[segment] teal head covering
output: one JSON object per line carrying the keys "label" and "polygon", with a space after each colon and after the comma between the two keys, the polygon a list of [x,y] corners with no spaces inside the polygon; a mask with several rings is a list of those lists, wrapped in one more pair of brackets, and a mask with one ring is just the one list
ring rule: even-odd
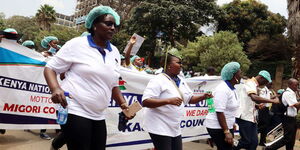
{"label": "teal head covering", "polygon": [[57,40],[58,42],[58,38],[54,36],[46,36],[48,37],[44,37],[44,38],[41,42],[41,46],[46,49],[49,48],[49,43],[53,40]]}
{"label": "teal head covering", "polygon": [[90,33],[86,31],[82,33],[81,36],[82,37],[90,35]]}
{"label": "teal head covering", "polygon": [[126,58],[122,55],[120,55],[121,59],[125,59]]}
{"label": "teal head covering", "polygon": [[284,89],[280,89],[276,92],[279,94],[282,94],[285,90]]}
{"label": "teal head covering", "polygon": [[97,17],[105,14],[109,14],[113,16],[115,20],[117,26],[118,25],[120,24],[120,17],[111,7],[107,6],[99,6],[94,8],[93,8],[89,13],[86,18],[85,26],[88,30],[89,29],[91,28],[94,21]]}
{"label": "teal head covering", "polygon": [[4,30],[4,32],[14,34],[18,34],[16,30],[12,28],[8,28]]}
{"label": "teal head covering", "polygon": [[19,34],[15,29],[11,28],[8,28],[2,31],[0,31],[0,35],[4,35],[5,37],[5,38],[13,40],[17,40],[18,41],[22,36],[22,34]]}
{"label": "teal head covering", "polygon": [[27,40],[23,42],[22,45],[26,47],[31,46],[35,46],[34,42],[30,40]]}
{"label": "teal head covering", "polygon": [[264,70],[260,71],[258,75],[259,75],[263,77],[270,83],[272,82],[270,73],[268,71]]}
{"label": "teal head covering", "polygon": [[221,76],[222,80],[231,80],[236,72],[238,72],[238,71],[240,68],[240,64],[237,62],[229,62],[231,63],[227,63],[226,66],[225,64],[221,71]]}
{"label": "teal head covering", "polygon": [[130,58],[130,62],[132,63],[136,60],[134,59],[141,58],[139,56],[135,55]]}

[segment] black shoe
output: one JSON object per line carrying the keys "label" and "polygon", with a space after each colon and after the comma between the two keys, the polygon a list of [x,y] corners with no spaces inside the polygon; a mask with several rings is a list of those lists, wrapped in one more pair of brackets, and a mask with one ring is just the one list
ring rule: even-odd
{"label": "black shoe", "polygon": [[6,130],[4,129],[0,129],[0,133],[3,134],[7,133],[6,132]]}

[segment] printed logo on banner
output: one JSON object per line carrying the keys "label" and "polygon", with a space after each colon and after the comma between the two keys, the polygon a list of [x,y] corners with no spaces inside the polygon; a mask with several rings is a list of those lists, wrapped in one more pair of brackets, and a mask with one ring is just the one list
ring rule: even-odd
{"label": "printed logo on banner", "polygon": [[204,81],[200,83],[199,83],[197,87],[199,88],[194,89],[194,92],[195,94],[200,93],[204,93],[205,91],[206,90],[202,89],[203,86],[207,84],[207,83],[208,82]]}

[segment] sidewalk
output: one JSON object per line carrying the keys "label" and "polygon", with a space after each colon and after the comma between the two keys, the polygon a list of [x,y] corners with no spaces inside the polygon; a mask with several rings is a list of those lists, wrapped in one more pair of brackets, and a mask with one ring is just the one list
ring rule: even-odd
{"label": "sidewalk", "polygon": [[[49,150],[50,148],[50,144],[53,140],[44,140],[39,137],[39,130],[33,130],[30,132],[26,132],[22,130],[7,130],[6,134],[2,135],[0,133],[0,150]],[[216,147],[212,148],[211,148],[207,145],[205,140],[200,140],[200,142],[199,143],[193,142],[188,142],[183,144],[183,149],[186,150],[216,150]],[[47,133],[52,137],[56,136],[55,135],[55,131],[53,130],[47,130]],[[300,143],[297,139],[296,144],[294,150],[300,150]],[[60,150],[67,150],[66,146],[65,146]],[[258,150],[262,150],[262,147],[259,147]],[[285,148],[281,148],[280,150],[285,150]]]}

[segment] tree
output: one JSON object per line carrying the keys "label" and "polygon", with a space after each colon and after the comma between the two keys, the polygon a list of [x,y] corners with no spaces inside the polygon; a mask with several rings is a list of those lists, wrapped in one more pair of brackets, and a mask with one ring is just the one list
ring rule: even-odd
{"label": "tree", "polygon": [[7,19],[6,20],[6,26],[12,28],[16,29],[18,33],[23,34],[22,39],[23,41],[28,40],[32,40],[36,37],[39,32],[39,29],[37,25],[36,24],[35,18],[31,18],[22,16],[13,16]]}
{"label": "tree", "polygon": [[256,75],[258,71],[262,69],[266,69],[272,73],[276,74],[275,75],[275,82],[273,82],[273,88],[276,89],[280,89],[282,84],[282,78],[290,77],[291,63],[292,50],[291,45],[287,38],[285,36],[278,34],[280,35],[274,35],[271,37],[267,35],[262,35],[258,36],[255,38],[251,39],[249,43],[248,44],[248,55],[251,60],[252,60],[253,64],[254,65],[250,68],[251,72],[247,72],[252,75]]}
{"label": "tree", "polygon": [[56,13],[53,7],[49,5],[45,4],[46,5],[41,5],[41,6],[37,13],[36,14],[36,19],[38,23],[39,24],[41,29],[44,30],[50,31],[51,23],[54,23],[56,20]]}
{"label": "tree", "polygon": [[113,44],[117,47],[120,53],[121,54],[122,54],[127,44],[127,40],[128,42],[129,40],[131,36],[132,35],[127,34],[124,30],[120,30],[122,31],[117,32],[114,36],[111,42]]}
{"label": "tree", "polygon": [[293,43],[295,48],[294,47],[293,62],[293,77],[296,78],[300,79],[300,47],[299,43],[300,41],[300,17],[299,19],[300,11],[300,2],[298,1],[291,0],[287,0],[288,4],[288,10],[289,14],[288,23],[288,31],[289,37]]}
{"label": "tree", "polygon": [[54,25],[51,27],[51,31],[40,31],[36,37],[35,36],[34,41],[37,45],[38,51],[43,51],[43,49],[40,45],[41,40],[46,36],[56,36],[59,40],[59,45],[64,45],[65,43],[73,38],[77,37],[81,35],[82,34],[78,32],[73,28],[71,28],[63,26],[58,25]]}
{"label": "tree", "polygon": [[0,30],[4,30],[5,28],[5,22],[4,24],[5,14],[2,12],[0,12]]}
{"label": "tree", "polygon": [[221,31],[216,33],[212,36],[203,36],[197,37],[195,42],[188,42],[187,47],[182,49],[181,52],[186,63],[193,67],[192,69],[195,71],[200,71],[205,69],[210,66],[215,67],[218,73],[226,63],[233,61],[239,62],[241,64],[241,68],[243,72],[247,71],[251,63],[247,56],[243,51],[242,43],[240,43],[238,39],[236,34],[226,31]]}
{"label": "tree", "polygon": [[265,5],[255,0],[235,0],[229,4],[225,4],[222,8],[223,13],[218,18],[217,31],[230,31],[234,32],[238,34],[239,40],[245,44],[244,46],[247,47],[247,43],[252,39],[260,35],[267,35],[271,36],[281,34],[285,31],[286,25],[286,19],[279,14],[275,14],[267,10],[269,8]]}
{"label": "tree", "polygon": [[143,0],[133,11],[132,16],[126,25],[128,33],[132,34],[134,32],[147,38],[142,46],[142,50],[146,51],[147,50],[154,51],[156,44],[156,39],[159,38],[163,41],[164,44],[168,44],[174,46],[176,41],[177,41],[185,45],[189,39],[191,41],[195,40],[195,37],[200,35],[203,33],[198,29],[203,25],[212,22],[219,12],[218,6],[216,5],[215,1],[207,0]]}
{"label": "tree", "polygon": [[109,6],[115,9],[121,17],[122,20],[126,20],[129,19],[129,18],[131,14],[132,9],[139,5],[140,3],[140,1],[138,0],[102,0],[101,3],[103,5]]}

